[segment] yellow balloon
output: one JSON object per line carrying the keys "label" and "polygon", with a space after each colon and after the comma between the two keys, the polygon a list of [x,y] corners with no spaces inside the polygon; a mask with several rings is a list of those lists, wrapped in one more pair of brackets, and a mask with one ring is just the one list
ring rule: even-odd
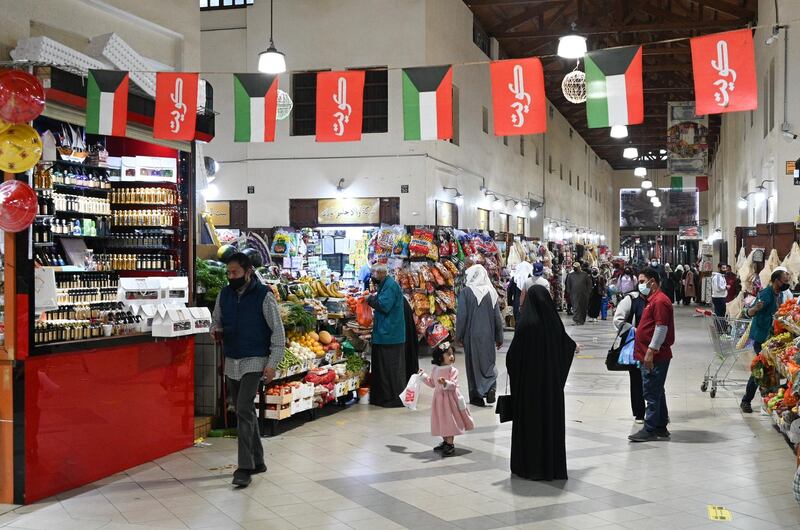
{"label": "yellow balloon", "polygon": [[20,173],[31,169],[40,159],[42,155],[42,142],[36,130],[26,124],[14,124],[0,133],[0,170],[12,173]]}

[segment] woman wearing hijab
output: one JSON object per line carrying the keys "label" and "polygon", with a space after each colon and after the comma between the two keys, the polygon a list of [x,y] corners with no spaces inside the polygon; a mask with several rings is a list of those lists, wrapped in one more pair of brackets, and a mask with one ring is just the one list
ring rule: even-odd
{"label": "woman wearing hijab", "polygon": [[695,284],[697,277],[694,268],[687,266],[683,281],[684,292],[683,303],[684,305],[688,305],[691,301],[691,299],[696,297],[696,284]]}
{"label": "woman wearing hijab", "polygon": [[588,316],[592,322],[597,322],[597,320],[600,315],[602,300],[606,289],[606,281],[605,277],[601,275],[597,267],[593,267],[591,270],[591,278],[592,286],[588,306]]}
{"label": "woman wearing hijab", "polygon": [[674,287],[675,287],[675,303],[678,304],[683,300],[684,294],[683,282],[684,268],[682,264],[678,264],[672,274]]}
{"label": "woman wearing hijab", "polygon": [[459,294],[457,303],[456,338],[464,347],[470,403],[477,406],[485,406],[484,397],[490,403],[495,402],[496,384],[496,349],[503,344],[503,324],[498,302],[498,295],[488,276],[485,268],[480,265],[473,265],[466,270],[466,284]]}
{"label": "woman wearing hijab", "polygon": [[664,267],[664,271],[661,276],[661,289],[667,296],[674,305],[675,299],[675,285],[673,279],[673,271],[669,263],[666,263]]}
{"label": "woman wearing hijab", "polygon": [[517,476],[533,480],[567,480],[565,432],[564,388],[577,345],[568,335],[547,290],[539,286],[533,286],[528,292],[515,333],[506,358],[506,365],[511,383],[512,421],[511,470]]}
{"label": "woman wearing hijab", "polygon": [[520,313],[521,294],[533,268],[530,262],[522,261],[516,268],[509,283],[507,294],[508,305],[512,306],[515,322],[519,321]]}

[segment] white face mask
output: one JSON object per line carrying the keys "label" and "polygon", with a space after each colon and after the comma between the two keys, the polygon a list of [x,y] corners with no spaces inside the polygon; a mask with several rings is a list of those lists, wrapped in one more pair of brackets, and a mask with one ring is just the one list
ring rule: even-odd
{"label": "white face mask", "polygon": [[651,288],[646,284],[648,283],[642,283],[638,284],[638,289],[641,294],[645,296],[647,296],[651,293]]}

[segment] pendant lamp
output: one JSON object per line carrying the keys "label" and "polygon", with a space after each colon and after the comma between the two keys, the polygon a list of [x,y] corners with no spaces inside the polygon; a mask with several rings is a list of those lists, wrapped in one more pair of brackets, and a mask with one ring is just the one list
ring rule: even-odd
{"label": "pendant lamp", "polygon": [[273,22],[274,18],[273,7],[273,0],[270,0],[270,43],[267,49],[259,54],[258,69],[261,73],[278,74],[286,72],[286,66],[285,55],[277,50],[274,45],[273,36]]}

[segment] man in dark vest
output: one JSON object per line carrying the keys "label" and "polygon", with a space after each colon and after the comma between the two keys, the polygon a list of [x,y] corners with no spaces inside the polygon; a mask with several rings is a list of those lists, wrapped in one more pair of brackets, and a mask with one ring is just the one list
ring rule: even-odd
{"label": "man in dark vest", "polygon": [[217,298],[213,315],[212,334],[215,340],[223,343],[225,359],[224,374],[236,408],[238,437],[238,469],[234,472],[233,485],[247,487],[251,481],[251,475],[266,472],[266,467],[254,402],[261,378],[268,384],[275,376],[275,369],[282,359],[285,351],[285,336],[277,302],[272,291],[262,284],[255,275],[248,256],[242,253],[235,253],[227,263],[228,286],[224,287]]}

